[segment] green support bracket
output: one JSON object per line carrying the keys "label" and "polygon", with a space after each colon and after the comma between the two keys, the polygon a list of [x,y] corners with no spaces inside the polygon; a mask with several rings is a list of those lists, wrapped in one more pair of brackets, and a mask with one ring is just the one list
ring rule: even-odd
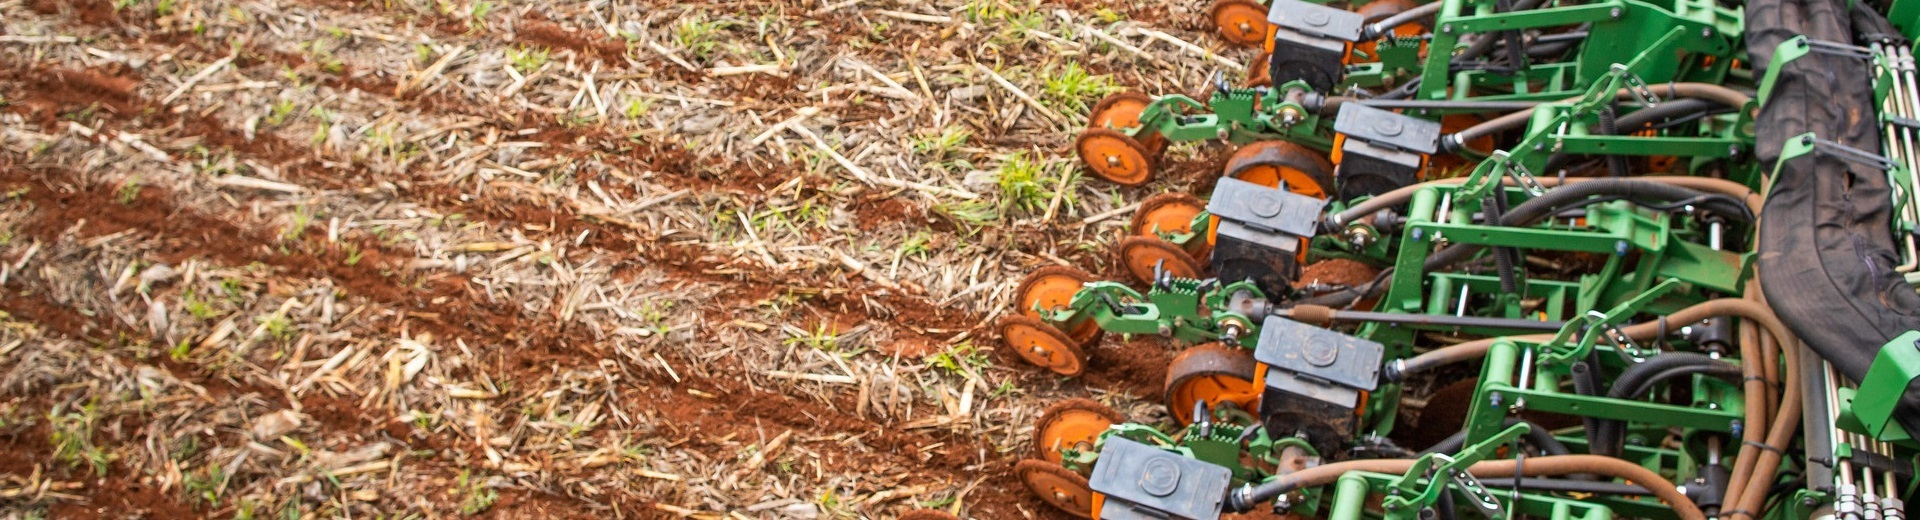
{"label": "green support bracket", "polygon": [[1511,426],[1484,441],[1463,448],[1457,455],[1427,454],[1418,459],[1407,472],[1391,485],[1392,493],[1381,501],[1388,519],[1407,520],[1418,518],[1419,511],[1427,506],[1437,503],[1442,493],[1447,492],[1449,481],[1457,486],[1472,499],[1469,505],[1483,512],[1499,511],[1503,509],[1499,501],[1475,480],[1467,470],[1472,465],[1494,457],[1497,449],[1510,443],[1531,429],[1526,423]]}
{"label": "green support bracket", "polygon": [[1920,40],[1920,0],[1893,0],[1887,12],[1887,19],[1904,35],[1911,40]]}
{"label": "green support bracket", "polygon": [[1908,331],[1882,346],[1856,390],[1844,402],[1842,426],[1882,441],[1895,442],[1918,448],[1912,436],[1895,419],[1896,408],[1901,396],[1913,389],[1920,380],[1920,331]]}
{"label": "green support bracket", "polygon": [[1669,279],[1605,312],[1591,311],[1587,314],[1568,321],[1546,346],[1540,357],[1540,363],[1562,365],[1585,358],[1594,348],[1598,340],[1604,337],[1613,343],[1612,329],[1625,322],[1654,301],[1677,288],[1679,284],[1678,280]]}

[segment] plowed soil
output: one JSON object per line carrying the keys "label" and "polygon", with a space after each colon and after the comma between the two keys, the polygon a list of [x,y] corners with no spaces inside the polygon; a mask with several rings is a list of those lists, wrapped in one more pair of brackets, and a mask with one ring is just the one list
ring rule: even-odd
{"label": "plowed soil", "polygon": [[[910,508],[939,508],[972,518],[1066,518],[1030,495],[1012,474],[1040,410],[1059,399],[1093,396],[1139,421],[1166,420],[1156,401],[1173,348],[1154,339],[1110,337],[1094,350],[1088,375],[1062,380],[997,348],[993,327],[1022,273],[1056,262],[1112,273],[1107,247],[1123,233],[1127,204],[1162,190],[1205,190],[1228,149],[1212,144],[1178,147],[1158,183],[1128,190],[1086,177],[1067,147],[1098,97],[1124,88],[1173,93],[1253,52],[1224,47],[1198,24],[1197,7],[1073,2],[552,2],[289,0],[0,1],[0,345],[0,516],[74,518],[133,517],[888,518]],[[1327,283],[1364,283],[1372,274],[1334,266],[1315,271]],[[1101,30],[1142,50],[1115,48],[1085,33]],[[1205,47],[1197,54],[1151,33]]]}

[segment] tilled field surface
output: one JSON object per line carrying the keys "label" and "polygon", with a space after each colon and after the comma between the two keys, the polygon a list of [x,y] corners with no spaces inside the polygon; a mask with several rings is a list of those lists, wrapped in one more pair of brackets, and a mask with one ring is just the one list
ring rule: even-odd
{"label": "tilled field surface", "polygon": [[1164,190],[1208,190],[1223,148],[1176,146],[1162,162],[1162,181],[1132,190],[1081,177],[1068,149],[1093,101],[1125,87],[1155,93],[1196,91],[1214,69],[1235,80],[1252,50],[1228,48],[1204,28],[1201,3],[990,0],[769,2],[375,0],[0,0],[0,398],[0,514],[15,518],[428,518],[470,515],[518,518],[886,518],[922,506],[979,518],[1062,518],[1028,494],[1012,474],[1041,409],[1065,397],[1093,397],[1141,421],[1166,420],[1156,403],[1170,349],[1154,339],[1109,337],[1082,378],[1053,378],[1001,349],[992,327],[1024,272],[1058,263],[1119,279],[1109,252],[1137,200]]}

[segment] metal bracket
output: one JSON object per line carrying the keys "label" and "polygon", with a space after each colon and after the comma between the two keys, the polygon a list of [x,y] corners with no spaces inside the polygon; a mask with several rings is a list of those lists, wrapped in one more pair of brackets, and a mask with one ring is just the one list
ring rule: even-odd
{"label": "metal bracket", "polygon": [[[1502,510],[1498,500],[1466,471],[1473,465],[1493,457],[1499,447],[1510,443],[1532,429],[1527,423],[1517,423],[1481,442],[1465,448],[1455,455],[1431,454],[1423,456],[1414,463],[1408,472],[1391,485],[1395,492],[1384,498],[1382,503],[1386,510],[1412,513],[1437,502],[1441,494],[1447,491],[1449,481],[1474,499],[1474,506],[1484,512],[1496,513]],[[1446,482],[1434,477],[1446,475]]]}
{"label": "metal bracket", "polygon": [[1870,49],[1846,44],[1821,40],[1813,40],[1802,35],[1782,41],[1777,47],[1767,70],[1762,77],[1756,97],[1763,104],[1769,99],[1781,72],[1787,64],[1811,54],[1819,54],[1831,56],[1877,61],[1877,57]]}
{"label": "metal bracket", "polygon": [[[1608,336],[1609,342],[1619,345],[1611,333],[1617,331],[1617,325],[1630,318],[1655,300],[1678,288],[1680,281],[1673,279],[1668,279],[1603,313],[1595,311],[1568,321],[1546,346],[1540,357],[1540,363],[1569,363],[1586,358],[1602,335]],[[1566,347],[1571,342],[1572,348]]]}

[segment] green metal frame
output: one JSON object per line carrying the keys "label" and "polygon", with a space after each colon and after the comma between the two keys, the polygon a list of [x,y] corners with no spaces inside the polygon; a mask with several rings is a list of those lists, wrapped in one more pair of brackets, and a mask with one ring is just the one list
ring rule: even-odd
{"label": "green metal frame", "polygon": [[1255,299],[1266,299],[1253,283],[1244,281],[1218,285],[1211,280],[1172,278],[1163,286],[1155,285],[1145,295],[1123,284],[1112,282],[1094,282],[1086,285],[1074,295],[1067,306],[1059,309],[1039,309],[1043,320],[1063,330],[1072,330],[1091,319],[1104,331],[1125,334],[1154,334],[1190,344],[1228,340],[1237,343],[1240,338],[1257,338],[1261,319],[1228,310],[1227,300],[1235,294],[1246,294]]}

